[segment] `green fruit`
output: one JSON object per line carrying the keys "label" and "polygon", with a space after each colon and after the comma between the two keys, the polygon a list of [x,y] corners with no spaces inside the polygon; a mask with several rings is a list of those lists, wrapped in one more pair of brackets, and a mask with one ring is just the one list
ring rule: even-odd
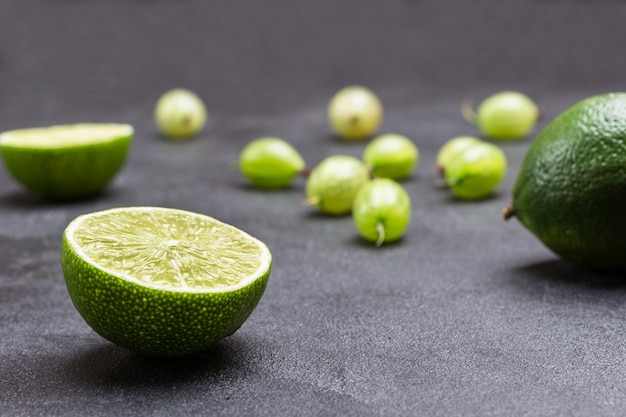
{"label": "green fruit", "polygon": [[167,137],[177,139],[184,139],[195,135],[202,130],[206,122],[206,109],[203,101],[194,93],[185,89],[173,89],[163,94],[157,102],[154,112],[154,117],[157,127],[162,134]]}
{"label": "green fruit", "polygon": [[265,137],[253,141],[244,147],[240,155],[239,162],[239,166],[242,172],[252,185],[260,188],[271,189],[277,189],[287,187],[295,177],[302,173],[305,168],[305,163],[298,151],[290,144],[282,139],[270,137]]}
{"label": "green fruit", "polygon": [[350,213],[356,193],[369,179],[369,171],[363,162],[351,156],[335,155],[325,159],[311,171],[306,184],[307,203],[314,206],[323,213],[334,215],[341,215]]}
{"label": "green fruit", "polygon": [[515,216],[552,251],[563,258],[587,267],[612,269],[626,269],[626,168],[626,93],[613,93],[588,98],[576,104],[554,119],[537,137],[528,150],[513,188],[513,203],[504,212],[505,217]]}
{"label": "green fruit", "polygon": [[477,109],[475,122],[480,131],[488,138],[500,140],[514,140],[523,138],[529,135],[535,127],[539,117],[539,110],[535,103],[528,97],[522,93],[510,91],[505,91],[493,95],[484,100]]}
{"label": "green fruit", "polygon": [[349,86],[338,91],[332,98],[328,106],[327,114],[329,123],[333,131],[339,138],[350,141],[357,141],[367,139],[376,132],[382,122],[383,112],[383,108],[381,103],[376,94],[366,87],[358,86]]}
{"label": "green fruit", "polygon": [[458,136],[447,141],[440,149],[436,158],[436,170],[439,175],[443,175],[446,167],[457,155],[476,143],[480,143],[480,139],[470,136]]}
{"label": "green fruit", "polygon": [[133,127],[125,124],[77,124],[15,130],[0,134],[0,150],[7,169],[15,179],[31,191],[45,198],[55,200],[72,200],[90,197],[101,191],[114,177],[124,165],[134,132]]}
{"label": "green fruit", "polygon": [[103,337],[120,346],[151,356],[179,356],[201,351],[236,331],[252,312],[263,294],[271,269],[272,257],[266,245],[242,231],[205,215],[172,209],[152,207],[125,207],[81,215],[68,225],[63,235],[61,261],[68,292],[75,307],[88,324]]}
{"label": "green fruit", "polygon": [[355,226],[364,239],[373,242],[378,246],[385,242],[392,242],[402,238],[409,224],[411,213],[411,202],[409,196],[402,186],[390,179],[378,178],[370,181],[361,187],[355,198],[352,212]]}
{"label": "green fruit", "polygon": [[418,164],[419,158],[419,153],[417,148],[411,140],[404,136],[396,134],[385,134],[373,139],[366,147],[363,154],[363,160],[370,168],[374,176],[382,178],[388,178],[396,180],[400,180],[408,177]]}
{"label": "green fruit", "polygon": [[481,141],[470,146],[466,149],[455,156],[445,169],[444,176],[446,182],[455,196],[464,200],[476,200],[485,198],[491,195],[505,177],[507,168],[507,161],[505,155],[500,148],[490,143]]}

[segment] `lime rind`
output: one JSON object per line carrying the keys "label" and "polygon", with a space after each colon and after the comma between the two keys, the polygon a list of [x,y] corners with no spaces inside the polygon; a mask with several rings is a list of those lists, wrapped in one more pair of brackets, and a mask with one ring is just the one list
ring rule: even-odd
{"label": "lime rind", "polygon": [[69,245],[76,255],[97,269],[122,279],[150,288],[181,292],[226,292],[245,287],[265,273],[271,266],[271,253],[265,244],[241,230],[208,216],[175,209],[162,210],[153,207],[111,209],[78,217],[69,224],[65,234]]}
{"label": "lime rind", "polygon": [[183,292],[147,287],[94,269],[92,264],[77,256],[64,236],[62,250],[62,264],[67,289],[73,304],[80,315],[95,332],[112,343],[145,355],[161,357],[176,357],[195,353],[206,349],[220,340],[231,335],[238,330],[253,312],[264,293],[270,273],[269,269],[247,286],[227,292]]}

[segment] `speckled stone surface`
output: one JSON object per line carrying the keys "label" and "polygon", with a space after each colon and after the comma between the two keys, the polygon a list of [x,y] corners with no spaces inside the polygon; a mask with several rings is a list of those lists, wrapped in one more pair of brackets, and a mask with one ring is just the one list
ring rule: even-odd
{"label": "speckled stone surface", "polygon": [[[6,0],[0,6],[0,126],[2,130],[60,123],[110,121],[134,124],[137,133],[127,165],[106,192],[92,200],[61,204],[48,203],[23,191],[2,169],[0,173],[0,416],[10,416],[622,416],[626,405],[626,282],[621,275],[584,271],[556,258],[516,221],[503,222],[500,216],[531,138],[502,145],[510,164],[509,176],[492,199],[464,204],[432,185],[436,152],[444,141],[456,135],[477,133],[460,117],[459,102],[468,95],[477,99],[503,89],[521,89],[539,102],[545,113],[538,130],[561,111],[588,95],[624,88],[626,3],[615,1],[523,1],[506,3],[497,0],[291,1],[32,1]],[[60,263],[61,235],[68,222],[81,213],[125,205],[156,205],[202,212],[234,225],[265,241],[273,252],[274,266],[265,295],[241,330],[199,355],[169,360],[146,358],[111,344],[94,333],[74,310],[64,284]],[[266,134],[290,140],[311,166],[333,153],[360,156],[365,145],[340,143],[330,135],[325,118],[325,104],[336,88],[355,83],[368,85],[378,92],[387,112],[382,131],[402,133],[413,139],[420,149],[420,164],[414,176],[403,184],[413,200],[412,222],[403,241],[377,249],[359,239],[349,217],[327,218],[298,203],[304,195],[303,178],[284,191],[264,192],[251,189],[232,166],[246,142]],[[181,144],[160,139],[152,123],[152,107],[163,90],[180,86],[191,88],[204,98],[211,114],[208,128],[195,139]]]}

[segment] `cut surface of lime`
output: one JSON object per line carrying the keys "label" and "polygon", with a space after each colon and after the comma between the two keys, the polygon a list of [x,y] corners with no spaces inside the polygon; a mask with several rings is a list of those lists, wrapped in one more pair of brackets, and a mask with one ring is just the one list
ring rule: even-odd
{"label": "cut surface of lime", "polygon": [[85,124],[62,125],[14,130],[0,134],[0,150],[7,169],[15,179],[31,191],[48,199],[68,200],[92,196],[104,188],[118,172],[125,162],[134,132],[133,126],[125,124],[115,124],[83,123]]}
{"label": "cut surface of lime", "polygon": [[192,291],[213,290],[243,286],[268,268],[268,254],[266,248],[248,235],[229,225],[210,219],[203,215],[197,215],[171,209],[136,208],[100,212],[78,220],[69,227],[68,234],[77,253],[96,267],[127,280],[151,287],[177,291]]}
{"label": "cut surface of lime", "polygon": [[0,143],[4,146],[41,148],[54,148],[73,147],[88,144],[113,141],[120,137],[127,137],[133,135],[133,129],[130,125],[122,124],[76,124],[74,125],[61,125],[45,127],[22,129],[5,132],[0,135]]}
{"label": "cut surface of lime", "polygon": [[232,226],[205,215],[182,210],[154,207],[124,207],[86,214],[76,218],[66,228],[63,239],[62,264],[68,291],[77,310],[94,330],[107,339],[117,344],[146,354],[160,356],[178,356],[202,350],[237,330],[252,312],[263,294],[271,268],[272,258],[268,248],[263,242]]}

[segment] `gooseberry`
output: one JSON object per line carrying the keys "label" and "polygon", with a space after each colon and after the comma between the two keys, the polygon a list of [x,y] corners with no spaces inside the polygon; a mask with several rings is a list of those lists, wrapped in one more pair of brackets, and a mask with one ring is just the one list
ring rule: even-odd
{"label": "gooseberry", "polygon": [[355,226],[362,237],[367,240],[373,242],[378,246],[385,242],[392,242],[402,238],[409,224],[411,215],[411,203],[409,195],[402,186],[393,180],[385,178],[376,178],[361,187],[355,198],[352,213]]}
{"label": "gooseberry", "polygon": [[375,93],[366,87],[360,86],[349,86],[341,89],[333,96],[328,106],[327,114],[329,123],[332,129],[337,136],[342,139],[352,141],[364,140],[374,134],[381,124],[383,115],[383,108],[379,99]]}
{"label": "gooseberry", "polygon": [[206,109],[202,100],[194,93],[185,89],[177,88],[164,93],[157,102],[154,112],[154,117],[157,127],[162,134],[168,138],[183,139],[188,138],[200,132],[205,125],[206,119]]}
{"label": "gooseberry", "polygon": [[311,171],[306,183],[306,203],[315,207],[320,211],[327,214],[336,215],[347,214],[351,211],[355,195],[362,186],[369,181],[369,173],[366,165],[355,157],[344,155],[335,155],[326,158]]}
{"label": "gooseberry", "polygon": [[490,196],[505,177],[507,168],[507,161],[504,152],[497,146],[488,142],[480,141],[457,154],[446,167],[444,174],[445,181],[455,196],[461,199],[468,200],[473,200],[482,199]]}
{"label": "gooseberry", "polygon": [[450,139],[440,148],[436,158],[436,170],[439,175],[443,175],[446,167],[455,156],[481,140],[471,136],[458,136]]}
{"label": "gooseberry", "polygon": [[540,113],[536,104],[527,96],[521,93],[513,91],[503,91],[490,96],[480,103],[477,109],[472,121],[485,136],[492,139],[501,140],[514,140],[523,138],[529,135],[534,128],[539,118]]}
{"label": "gooseberry", "polygon": [[397,134],[384,134],[373,139],[365,148],[363,155],[363,160],[370,168],[375,177],[386,178],[397,180],[407,178],[417,166],[419,161],[419,153],[418,149],[410,139],[405,136]]}
{"label": "gooseberry", "polygon": [[239,168],[243,174],[253,186],[260,188],[273,189],[285,188],[291,183],[293,179],[303,172],[305,168],[305,163],[299,152],[289,143],[281,138],[271,137],[264,137],[255,140],[247,144],[240,153],[239,162]]}

